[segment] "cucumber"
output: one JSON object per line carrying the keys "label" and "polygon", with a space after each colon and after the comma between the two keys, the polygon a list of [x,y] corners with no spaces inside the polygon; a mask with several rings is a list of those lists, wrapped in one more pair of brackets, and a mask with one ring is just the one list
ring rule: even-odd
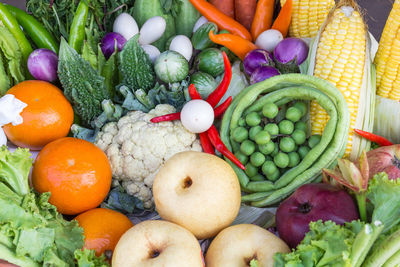
{"label": "cucumber", "polygon": [[176,34],[175,24],[175,20],[171,14],[165,14],[161,5],[160,0],[136,0],[133,9],[133,16],[137,23],[140,28],[150,18],[155,16],[159,16],[163,17],[166,21],[166,29],[164,33],[161,38],[152,44],[158,48],[161,52],[165,51],[165,44],[170,37]]}
{"label": "cucumber", "polygon": [[191,4],[189,0],[176,0],[178,6],[177,7],[177,11],[175,17],[174,15],[175,20],[176,34],[179,35],[185,35],[190,38],[195,24],[201,15],[200,14],[195,7]]}
{"label": "cucumber", "polygon": [[214,31],[212,32],[217,32],[218,28],[216,24],[212,22],[208,22],[204,24],[193,34],[191,40],[194,48],[198,50],[202,50],[207,48],[212,47],[215,45],[210,39],[209,37],[209,33],[212,29]]}
{"label": "cucumber", "polygon": [[197,73],[192,74],[190,78],[190,83],[194,85],[200,94],[203,100],[204,99],[205,99],[215,90],[218,85],[214,78],[214,77],[209,74],[202,72],[195,72]]}
{"label": "cucumber", "polygon": [[216,77],[224,72],[224,63],[223,58],[222,51],[216,48],[207,48],[197,55],[195,62],[196,67],[197,66],[198,70],[207,73],[211,75],[215,78]]}

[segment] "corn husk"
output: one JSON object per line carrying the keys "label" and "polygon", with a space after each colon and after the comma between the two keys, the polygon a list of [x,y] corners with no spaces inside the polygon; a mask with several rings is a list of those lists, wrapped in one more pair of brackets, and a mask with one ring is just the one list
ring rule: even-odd
{"label": "corn husk", "polygon": [[[371,49],[371,42],[370,33],[366,30],[366,48],[363,78],[356,121],[355,128],[370,132],[373,132],[376,87],[376,74],[375,67],[373,63],[374,54],[377,49]],[[316,62],[317,50],[321,35],[333,14],[333,9],[325,21],[317,35],[310,43],[310,52],[306,63],[300,67],[301,72],[310,75],[314,75],[314,71]],[[371,145],[369,141],[355,134],[353,137],[352,147],[349,159],[354,160],[360,156],[363,150],[369,151]],[[358,7],[353,0],[342,0],[336,8],[342,8],[346,6],[349,6],[358,11]],[[343,144],[343,149],[345,150],[347,143],[347,139]]]}

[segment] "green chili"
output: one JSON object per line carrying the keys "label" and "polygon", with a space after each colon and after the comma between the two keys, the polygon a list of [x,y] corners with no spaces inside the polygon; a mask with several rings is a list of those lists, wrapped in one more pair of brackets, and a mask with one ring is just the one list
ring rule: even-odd
{"label": "green chili", "polygon": [[24,31],[32,40],[39,48],[45,48],[53,51],[57,54],[60,47],[54,38],[47,30],[43,25],[32,16],[28,14],[24,11],[16,7],[10,5],[6,5],[9,12],[16,18],[18,22],[22,27]]}
{"label": "green chili", "polygon": [[79,53],[80,53],[82,48],[85,36],[85,27],[87,19],[88,13],[89,8],[88,5],[89,0],[81,0],[78,6],[76,11],[70,28],[69,41],[69,45],[73,48]]}
{"label": "green chili", "polygon": [[13,35],[17,41],[22,53],[25,63],[33,50],[29,42],[20,27],[16,18],[12,15],[4,4],[0,2],[0,19],[2,22],[8,29]]}

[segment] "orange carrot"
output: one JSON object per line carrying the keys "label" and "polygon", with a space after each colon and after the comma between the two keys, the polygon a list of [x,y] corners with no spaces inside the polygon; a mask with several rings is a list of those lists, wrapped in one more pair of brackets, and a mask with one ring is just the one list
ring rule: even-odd
{"label": "orange carrot", "polygon": [[252,42],[239,36],[231,34],[225,33],[216,35],[213,31],[209,31],[209,36],[210,40],[217,44],[219,44],[226,47],[242,60],[243,60],[247,53],[255,49],[260,48],[257,46]]}
{"label": "orange carrot", "polygon": [[292,0],[287,0],[285,4],[283,6],[278,16],[275,20],[272,26],[272,29],[278,30],[282,33],[283,37],[286,37],[288,32],[289,26],[291,21],[292,9]]}
{"label": "orange carrot", "polygon": [[250,30],[256,9],[257,4],[257,0],[235,0],[235,19],[249,30]]}
{"label": "orange carrot", "polygon": [[235,5],[234,0],[209,0],[209,2],[213,5],[219,10],[226,15],[232,18],[234,18],[235,12],[234,13],[235,8],[234,3]]}
{"label": "orange carrot", "polygon": [[210,21],[216,23],[219,29],[223,29],[227,30],[233,34],[237,35],[243,38],[251,41],[252,39],[250,32],[242,25],[238,22],[226,15],[220,11],[214,6],[205,0],[189,0],[192,4],[199,12],[201,14],[205,17]]}
{"label": "orange carrot", "polygon": [[254,41],[262,32],[263,32],[271,28],[273,17],[274,10],[275,0],[259,0],[257,4],[255,15],[251,26],[251,33]]}

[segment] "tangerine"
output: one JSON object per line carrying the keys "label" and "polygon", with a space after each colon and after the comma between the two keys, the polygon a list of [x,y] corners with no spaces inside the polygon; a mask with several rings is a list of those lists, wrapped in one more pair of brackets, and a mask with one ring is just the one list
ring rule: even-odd
{"label": "tangerine", "polygon": [[121,213],[113,210],[102,208],[95,208],[79,215],[75,218],[84,231],[85,241],[84,248],[96,250],[96,255],[99,256],[106,251],[109,250],[113,251],[121,236],[134,225],[128,218],[128,217]]}
{"label": "tangerine", "polygon": [[61,214],[74,215],[95,208],[102,202],[107,195],[110,189],[112,173],[110,164],[107,157],[102,150],[90,142],[80,139],[69,137],[65,137],[56,140],[48,144],[39,152],[33,166],[32,173],[32,183],[34,187],[39,193],[50,192],[51,194],[49,202],[57,207],[57,209]]}
{"label": "tangerine", "polygon": [[61,90],[49,82],[36,80],[30,80],[19,83],[8,90],[6,94],[13,94],[15,97],[28,105],[22,112],[23,123],[18,125],[7,124],[3,128],[8,139],[17,146],[24,147],[34,150],[39,150],[48,143],[57,139],[68,135],[71,126],[73,122],[74,116],[72,106],[63,94]]}

